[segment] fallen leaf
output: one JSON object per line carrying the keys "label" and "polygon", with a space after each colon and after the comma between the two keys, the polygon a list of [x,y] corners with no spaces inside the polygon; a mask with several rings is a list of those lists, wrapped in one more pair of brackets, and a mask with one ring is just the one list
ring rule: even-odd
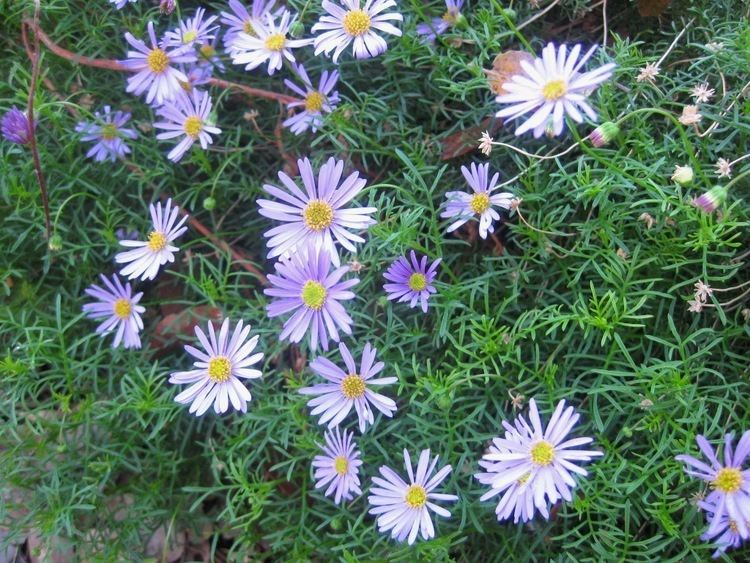
{"label": "fallen leaf", "polygon": [[646,17],[656,17],[661,16],[666,9],[671,4],[671,0],[638,0],[637,5],[638,10],[641,16]]}
{"label": "fallen leaf", "polygon": [[501,121],[492,117],[484,120],[480,125],[451,134],[442,140],[442,149],[441,160],[448,160],[462,156],[472,151],[478,150],[479,140],[484,131],[488,131],[491,136],[495,135],[501,128]]}
{"label": "fallen leaf", "polygon": [[493,68],[489,70],[483,70],[487,76],[490,89],[494,94],[498,95],[507,93],[503,86],[512,76],[522,73],[521,62],[525,61],[530,63],[534,60],[534,56],[524,51],[509,50],[499,54],[495,58],[493,62]]}

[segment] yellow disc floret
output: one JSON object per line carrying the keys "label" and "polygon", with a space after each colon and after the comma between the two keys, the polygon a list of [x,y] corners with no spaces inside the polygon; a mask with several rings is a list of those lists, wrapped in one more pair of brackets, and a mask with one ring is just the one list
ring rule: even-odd
{"label": "yellow disc floret", "polygon": [[303,286],[300,297],[305,305],[310,309],[317,311],[321,310],[326,301],[327,292],[324,286],[319,282],[312,280],[307,280]]}
{"label": "yellow disc floret", "polygon": [[243,29],[244,33],[246,33],[252,36],[257,36],[257,35],[253,26],[252,27],[252,23],[248,20],[243,25]]}
{"label": "yellow disc floret", "polygon": [[113,140],[118,136],[117,133],[118,132],[117,127],[114,123],[107,123],[102,126],[100,131],[100,135],[103,140]]}
{"label": "yellow disc floret", "polygon": [[342,394],[349,399],[355,399],[364,395],[366,390],[366,385],[364,380],[359,374],[349,374],[342,380],[340,385]]}
{"label": "yellow disc floret", "polygon": [[129,299],[125,298],[120,298],[113,302],[113,314],[117,317],[122,320],[128,319],[132,312],[132,305]]}
{"label": "yellow disc floret", "polygon": [[156,252],[160,251],[166,247],[167,243],[167,238],[165,234],[159,231],[152,231],[149,236],[147,246],[152,252]]}
{"label": "yellow disc floret", "polygon": [[484,192],[480,192],[473,195],[469,205],[472,211],[478,215],[480,215],[486,211],[490,206],[490,198],[488,194]]}
{"label": "yellow disc floret", "polygon": [[442,17],[443,21],[450,25],[454,25],[456,23],[458,15],[455,11],[451,11],[449,10],[444,13]]}
{"label": "yellow disc floret", "polygon": [[303,211],[303,219],[305,224],[310,230],[317,231],[321,231],[328,227],[332,224],[334,212],[330,204],[321,200],[311,200]]}
{"label": "yellow disc floret", "polygon": [[425,488],[416,484],[411,484],[407,490],[405,496],[405,503],[411,508],[421,508],[427,503],[427,492]]}
{"label": "yellow disc floret", "polygon": [[371,19],[369,15],[362,10],[350,10],[344,17],[342,23],[343,29],[351,36],[360,36],[368,32],[371,26]]}
{"label": "yellow disc floret", "polygon": [[217,356],[210,359],[207,371],[209,379],[217,383],[222,383],[229,380],[231,373],[231,362],[227,357],[221,356]]}
{"label": "yellow disc floret", "polygon": [[553,80],[548,82],[542,89],[542,96],[548,101],[555,101],[563,96],[567,93],[567,86],[565,81],[561,80]]}
{"label": "yellow disc floret", "polygon": [[346,474],[348,470],[349,463],[347,459],[343,456],[337,456],[334,460],[333,467],[337,474],[342,476]]}
{"label": "yellow disc floret", "polygon": [[534,445],[531,449],[530,452],[532,462],[537,465],[542,467],[550,465],[554,459],[554,446],[546,441],[542,440]]}
{"label": "yellow disc floret", "polygon": [[423,291],[427,287],[427,283],[426,276],[420,273],[415,273],[410,276],[408,283],[408,287],[413,291]]}
{"label": "yellow disc floret", "polygon": [[725,467],[718,471],[715,479],[711,483],[712,487],[724,493],[734,493],[740,490],[743,480],[742,475],[740,470],[736,468],[731,468]]}
{"label": "yellow disc floret", "polygon": [[197,38],[197,33],[194,29],[189,31],[185,32],[182,37],[182,40],[183,44],[187,44],[192,42],[193,41]]}
{"label": "yellow disc floret", "polygon": [[203,128],[203,123],[200,117],[196,116],[190,116],[185,119],[183,126],[186,135],[194,139],[198,138]]}
{"label": "yellow disc floret", "polygon": [[284,34],[275,33],[268,36],[265,40],[264,44],[266,49],[273,51],[281,51],[284,47],[286,42],[286,38]]}
{"label": "yellow disc floret", "polygon": [[314,91],[307,94],[305,101],[305,107],[306,111],[313,113],[320,112],[322,108],[325,101],[325,96],[318,91]]}
{"label": "yellow disc floret", "polygon": [[149,69],[153,72],[159,74],[164,72],[169,67],[169,58],[165,51],[155,47],[146,57],[146,62]]}

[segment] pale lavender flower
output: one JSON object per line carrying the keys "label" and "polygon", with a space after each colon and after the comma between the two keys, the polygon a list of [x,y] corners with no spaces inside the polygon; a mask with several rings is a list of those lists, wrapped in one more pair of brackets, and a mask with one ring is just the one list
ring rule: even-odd
{"label": "pale lavender flower", "polygon": [[465,166],[461,166],[461,172],[474,193],[470,194],[458,191],[451,191],[446,193],[446,209],[441,214],[441,218],[457,218],[447,229],[447,232],[452,232],[473,218],[479,217],[479,233],[481,238],[486,239],[487,235],[494,232],[493,222],[500,220],[500,216],[494,207],[510,210],[514,194],[507,192],[492,194],[498,182],[499,174],[495,173],[490,180],[489,175],[489,164],[483,164],[477,165],[473,162],[470,169]]}
{"label": "pale lavender flower", "polygon": [[115,5],[116,9],[120,10],[121,9],[126,5],[129,3],[134,3],[138,1],[136,0],[109,0],[109,2]]}
{"label": "pale lavender flower", "polygon": [[392,469],[383,465],[379,469],[381,477],[376,476],[372,478],[373,483],[368,500],[370,507],[369,514],[377,515],[378,528],[380,532],[390,532],[391,537],[402,543],[406,538],[409,545],[413,544],[419,534],[425,541],[436,536],[430,513],[432,511],[443,517],[451,517],[449,511],[437,505],[434,501],[457,501],[459,496],[435,492],[436,487],[451,473],[451,465],[446,465],[431,477],[438,461],[438,455],[430,462],[430,450],[422,450],[414,472],[408,451],[404,448],[404,462],[408,477],[408,483]]}
{"label": "pale lavender flower", "polygon": [[303,98],[301,100],[288,103],[288,108],[304,107],[302,111],[285,120],[282,125],[289,128],[294,133],[298,135],[310,128],[314,134],[323,122],[323,114],[332,112],[339,101],[338,91],[332,91],[336,84],[339,77],[338,71],[323,71],[317,89],[313,87],[310,79],[303,65],[299,64],[295,69],[303,85],[302,88],[286,78],[284,82],[286,86]]}
{"label": "pale lavender flower", "polygon": [[199,86],[209,83],[212,73],[213,67],[209,64],[193,63],[189,65],[180,65],[180,70],[187,76],[187,81],[181,85],[185,93],[178,94],[176,98],[186,98],[189,103],[193,91]]}
{"label": "pale lavender flower", "polygon": [[703,435],[696,436],[696,441],[700,450],[709,461],[710,465],[688,455],[678,455],[675,459],[685,464],[685,471],[689,476],[697,478],[710,484],[712,489],[705,502],[715,507],[713,516],[706,534],[713,538],[722,527],[722,517],[726,516],[736,523],[738,533],[745,540],[750,534],[748,523],[750,523],[750,469],[742,469],[750,451],[750,429],[742,435],[734,451],[732,444],[732,434],[725,435],[724,453],[724,463],[719,461],[715,452]]}
{"label": "pale lavender flower", "polygon": [[359,283],[359,279],[354,278],[341,282],[341,278],[350,270],[348,266],[340,267],[331,272],[331,259],[328,251],[309,246],[296,252],[288,260],[281,260],[275,264],[276,275],[270,274],[268,279],[272,287],[265,289],[264,294],[275,298],[267,307],[267,315],[271,318],[290,313],[294,314],[285,322],[279,340],[288,339],[292,342],[300,342],[309,329],[310,335],[310,349],[316,350],[319,342],[324,350],[328,349],[329,337],[336,342],[340,341],[339,330],[350,336],[353,321],[339,301],[354,299],[355,294],[348,289]]}
{"label": "pale lavender flower", "polygon": [[232,43],[239,33],[243,33],[253,36],[257,36],[254,26],[260,21],[261,25],[266,18],[266,15],[270,15],[275,4],[275,0],[251,0],[252,8],[250,13],[243,3],[238,0],[229,0],[228,5],[231,12],[221,12],[221,23],[225,24],[228,28],[224,35],[224,42],[225,48],[229,49]]}
{"label": "pale lavender flower", "polygon": [[175,101],[164,105],[157,110],[158,115],[166,120],[154,123],[154,128],[166,130],[155,137],[160,140],[182,137],[180,141],[167,155],[168,159],[174,162],[178,162],[197,140],[205,151],[212,142],[211,134],[220,134],[221,130],[209,123],[212,101],[209,94],[194,89],[191,94],[178,96]]}
{"label": "pale lavender flower", "polygon": [[378,56],[387,50],[387,43],[377,32],[401,36],[402,32],[389,21],[403,21],[403,16],[399,13],[381,13],[396,6],[395,0],[366,0],[362,7],[361,0],[338,0],[338,4],[328,0],[323,0],[322,5],[327,14],[321,16],[319,21],[310,29],[314,33],[322,31],[315,39],[315,56],[322,52],[327,55],[333,50],[332,61],[336,64],[340,55],[353,41],[353,52],[356,58],[363,59]]}
{"label": "pale lavender flower", "polygon": [[257,199],[261,215],[284,223],[264,233],[268,239],[269,259],[292,252],[299,246],[309,244],[318,249],[325,249],[336,267],[340,265],[340,259],[334,240],[353,253],[357,253],[354,242],[363,243],[363,238],[349,231],[349,229],[365,229],[376,221],[368,216],[378,210],[373,207],[345,207],[366,186],[366,180],[361,178],[356,170],[341,182],[344,163],[331,157],[320,169],[317,182],[310,161],[306,158],[297,161],[305,192],[286,174],[280,171],[278,176],[287,191],[267,183],[262,187],[270,195],[278,198],[281,202],[263,199]]}
{"label": "pale lavender flower", "polygon": [[141,280],[154,279],[161,266],[174,260],[174,254],[180,249],[170,244],[188,230],[184,225],[188,218],[187,214],[178,222],[176,222],[180,210],[178,206],[173,206],[170,198],[163,207],[160,202],[150,205],[149,208],[152,221],[152,228],[147,241],[127,240],[120,240],[119,245],[135,249],[118,253],[115,257],[115,261],[120,264],[128,264],[120,270],[120,275],[126,276],[131,279],[140,277]]}
{"label": "pale lavender flower", "polygon": [[568,55],[567,46],[563,44],[557,50],[553,43],[549,43],[544,49],[541,57],[537,57],[532,63],[521,61],[521,67],[525,73],[512,76],[502,87],[509,93],[497,96],[496,102],[509,105],[495,114],[504,119],[511,120],[533,111],[532,116],[516,129],[515,134],[520,135],[532,129],[535,137],[539,137],[546,131],[555,136],[563,132],[565,114],[580,124],[584,118],[581,110],[594,122],[598,117],[593,108],[587,103],[586,98],[597,86],[611,77],[615,63],[608,63],[592,71],[584,72],[580,70],[596,50],[595,45],[579,59],[581,44],[575,45]]}
{"label": "pale lavender flower", "polygon": [[137,139],[137,132],[132,128],[124,127],[131,117],[130,113],[119,111],[112,112],[110,106],[105,105],[102,113],[97,111],[94,115],[96,122],[81,121],[76,126],[75,130],[83,135],[81,140],[87,142],[94,141],[94,144],[85,156],[93,158],[97,163],[106,160],[115,161],[119,158],[123,158],[131,151],[123,139]]}
{"label": "pale lavender flower", "polygon": [[399,257],[388,269],[384,274],[385,279],[393,283],[385,283],[384,288],[390,301],[398,298],[398,302],[404,302],[409,301],[409,307],[414,308],[420,302],[422,311],[426,313],[428,309],[428,299],[437,291],[432,284],[436,276],[436,270],[442,258],[436,259],[428,268],[427,264],[428,260],[427,256],[423,256],[418,260],[413,249],[410,254],[410,261],[404,256]]}
{"label": "pale lavender flower", "polygon": [[174,30],[166,32],[164,37],[163,46],[178,47],[189,45],[198,45],[209,42],[214,38],[218,25],[212,25],[218,18],[218,16],[210,16],[204,20],[205,8],[198,8],[194,16],[186,19],[180,22],[179,27]]}
{"label": "pale lavender flower", "polygon": [[208,76],[210,76],[212,70],[215,68],[220,72],[224,72],[226,68],[219,55],[217,49],[219,38],[218,34],[214,39],[208,42],[201,44],[198,48],[198,60],[197,64],[199,67],[208,68],[209,70]]}
{"label": "pale lavender flower", "polygon": [[424,41],[429,42],[433,42],[437,36],[442,34],[455,25],[461,16],[460,11],[463,5],[463,0],[445,0],[446,7],[446,11],[441,17],[432,19],[431,23],[422,23],[417,26],[417,34],[423,37]]}
{"label": "pale lavender flower", "polygon": [[[719,518],[719,524],[713,532],[707,532],[700,536],[701,540],[706,541],[714,540],[714,545],[717,549],[712,555],[713,558],[718,558],[730,549],[735,549],[741,546],[743,539],[739,533],[737,523],[725,514]],[[706,511],[707,521],[710,523],[713,519],[716,512],[716,505],[701,500],[697,505]],[[745,525],[750,526],[750,522]]]}
{"label": "pale lavender flower", "polygon": [[223,320],[217,339],[212,322],[208,321],[208,336],[196,325],[195,334],[206,352],[189,345],[184,346],[186,352],[195,358],[195,369],[171,373],[169,383],[182,385],[191,384],[175,397],[175,401],[184,404],[190,403],[189,412],[201,417],[212,405],[217,414],[226,413],[230,406],[243,413],[247,413],[247,402],[251,401],[251,394],[241,380],[260,378],[263,374],[258,370],[249,368],[263,359],[263,353],[251,354],[257,345],[258,335],[248,338],[251,328],[249,324],[243,327],[243,320],[238,321],[234,329],[230,332],[230,319]]}
{"label": "pale lavender flower", "polygon": [[565,407],[565,400],[559,402],[546,427],[541,422],[535,400],[531,399],[529,403],[529,413],[530,425],[521,415],[516,418],[513,425],[504,420],[505,438],[496,437],[480,464],[487,472],[474,475],[480,482],[490,486],[490,490],[481,497],[481,502],[504,492],[495,511],[499,520],[508,519],[513,513],[515,521],[532,519],[535,507],[545,519],[549,517],[549,506],[562,499],[569,502],[573,499],[571,492],[576,485],[572,472],[586,477],[587,472],[576,464],[604,454],[600,451],[571,449],[594,441],[591,437],[566,438],[580,417],[571,406]]}
{"label": "pale lavender flower", "polygon": [[125,67],[136,74],[128,79],[128,85],[125,91],[140,95],[147,91],[146,102],[158,105],[175,98],[182,88],[180,82],[187,82],[187,76],[172,65],[183,63],[189,63],[196,60],[195,50],[189,45],[169,50],[164,44],[159,44],[155,34],[153,22],[148,22],[148,32],[152,47],[147,46],[143,40],[137,39],[129,32],[125,33],[126,40],[135,50],[128,51],[128,59],[119,62]]}
{"label": "pale lavender flower", "polygon": [[[13,143],[24,145],[28,144],[30,140],[30,132],[29,121],[26,113],[21,111],[14,105],[9,111],[4,114],[0,125],[0,129],[5,139]],[[36,121],[33,126],[36,127]]]}
{"label": "pale lavender flower", "polygon": [[324,378],[327,382],[300,389],[300,394],[317,396],[308,402],[308,406],[312,408],[311,415],[323,414],[318,421],[319,424],[328,424],[329,429],[338,426],[350,412],[353,406],[356,410],[360,432],[364,433],[368,424],[374,424],[374,417],[371,405],[391,419],[396,409],[396,403],[391,399],[373,390],[369,387],[392,384],[398,381],[397,377],[372,378],[384,369],[384,362],[375,362],[377,350],[368,343],[364,347],[359,371],[353,357],[344,343],[339,343],[339,350],[346,366],[346,372],[325,357],[317,357],[309,364],[312,371]]}
{"label": "pale lavender flower", "polygon": [[103,288],[93,283],[84,291],[98,301],[83,305],[83,311],[90,319],[104,319],[95,331],[102,336],[115,332],[112,348],[117,348],[122,342],[125,348],[141,348],[139,333],[144,327],[141,314],[145,312],[145,308],[138,304],[143,295],[142,291],[134,295],[129,281],[123,285],[118,276],[113,275],[111,280],[102,274],[100,278],[105,287]]}
{"label": "pale lavender flower", "polygon": [[325,455],[316,455],[311,464],[315,469],[314,476],[316,480],[315,489],[320,489],[328,485],[324,495],[329,496],[334,495],[334,501],[337,505],[343,500],[351,500],[354,494],[361,495],[360,482],[358,475],[360,467],[363,463],[360,458],[360,452],[356,444],[353,440],[353,433],[346,430],[341,433],[338,427],[325,433],[325,445],[318,444],[323,451]]}

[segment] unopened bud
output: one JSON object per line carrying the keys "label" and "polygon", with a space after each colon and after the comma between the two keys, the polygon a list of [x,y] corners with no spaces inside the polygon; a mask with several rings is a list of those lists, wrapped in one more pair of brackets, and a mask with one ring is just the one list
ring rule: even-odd
{"label": "unopened bud", "polygon": [[292,37],[297,38],[301,37],[305,32],[305,28],[303,23],[299,21],[295,21],[290,27],[289,32]]}
{"label": "unopened bud", "polygon": [[607,121],[601,124],[592,131],[588,137],[592,145],[596,147],[602,147],[610,143],[620,132],[620,128],[615,123]]}
{"label": "unopened bud", "polygon": [[176,7],[176,0],[161,0],[159,8],[161,14],[165,15],[169,15],[173,13]]}
{"label": "unopened bud", "polygon": [[672,180],[681,185],[686,185],[691,183],[694,177],[693,169],[689,166],[680,166],[676,165],[673,175],[671,177]]}
{"label": "unopened bud", "polygon": [[49,250],[54,252],[62,250],[63,245],[63,241],[62,237],[58,234],[54,234],[49,238],[48,246]]}
{"label": "unopened bud", "polygon": [[204,209],[208,211],[212,211],[216,206],[216,202],[215,198],[209,196],[204,199],[203,204]]}
{"label": "unopened bud", "polygon": [[713,213],[726,199],[728,191],[724,186],[717,186],[698,197],[693,199],[692,204],[705,213]]}

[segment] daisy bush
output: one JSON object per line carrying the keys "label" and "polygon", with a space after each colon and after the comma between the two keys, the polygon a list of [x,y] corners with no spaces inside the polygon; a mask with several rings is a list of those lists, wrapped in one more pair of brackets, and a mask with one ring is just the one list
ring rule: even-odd
{"label": "daisy bush", "polygon": [[91,2],[9,0],[2,10],[0,101],[0,561],[693,561],[750,559],[750,204],[750,32],[746,2],[391,0],[98,0]]}

